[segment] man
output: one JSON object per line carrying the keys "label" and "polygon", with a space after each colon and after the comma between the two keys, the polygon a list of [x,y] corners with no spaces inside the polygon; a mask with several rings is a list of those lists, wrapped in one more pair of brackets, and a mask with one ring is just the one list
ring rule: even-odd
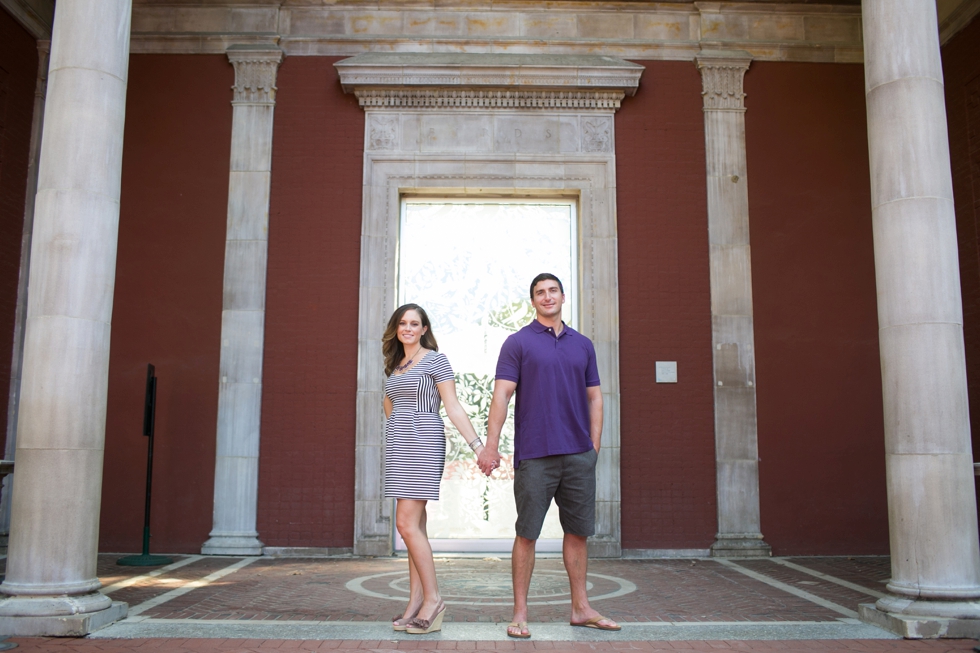
{"label": "man", "polygon": [[518,516],[512,562],[514,617],[506,632],[510,637],[529,638],[527,596],[535,561],[535,545],[552,499],[556,501],[564,534],[563,557],[570,584],[572,603],[570,625],[618,631],[620,626],[591,609],[586,592],[587,538],[595,533],[595,468],[601,439],[603,404],[593,342],[564,324],[561,318],[565,297],[560,280],[554,274],[542,273],[533,279],[529,293],[537,318],[505,341],[499,357],[488,423],[487,443],[477,462],[488,476],[499,463],[499,439],[512,395],[517,394],[515,413],[515,477],[514,490]]}

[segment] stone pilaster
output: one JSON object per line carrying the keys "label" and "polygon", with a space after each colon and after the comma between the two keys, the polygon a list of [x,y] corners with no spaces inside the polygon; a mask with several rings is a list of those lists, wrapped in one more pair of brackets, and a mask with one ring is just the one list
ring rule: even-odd
{"label": "stone pilaster", "polygon": [[10,538],[6,575],[0,591],[8,596],[0,601],[0,633],[26,635],[83,635],[126,614],[126,606],[101,594],[96,572],[109,357],[110,325],[114,284],[131,11],[131,0],[102,0],[95,11],[90,0],[59,0],[52,37],[30,260],[30,294],[27,309]]}
{"label": "stone pilaster", "polygon": [[235,69],[232,137],[224,277],[213,525],[209,540],[201,547],[204,554],[261,555],[263,544],[259,541],[256,526],[265,306],[268,219],[276,74],[282,58],[282,51],[273,46],[234,46],[226,52]]}
{"label": "stone pilaster", "polygon": [[866,89],[884,418],[892,577],[886,588],[893,594],[861,608],[861,617],[910,637],[980,637],[980,553],[971,443],[956,232],[936,6],[932,0],[867,0],[863,1]]}
{"label": "stone pilaster", "polygon": [[771,548],[762,539],[760,519],[753,318],[748,203],[746,169],[743,77],[752,59],[746,52],[702,51],[696,58],[703,84],[707,184],[712,331],[718,520],[718,532],[711,550],[714,557],[770,556]]}
{"label": "stone pilaster", "polygon": [[[21,254],[13,339],[4,460],[14,460],[16,453],[16,439],[24,347],[24,334],[26,326],[28,285],[31,243],[34,222],[35,198],[37,191],[38,171],[50,48],[50,40],[41,40],[37,42],[38,52],[38,64],[32,122],[21,246]],[[9,475],[3,478],[0,494],[0,547],[5,549],[9,532],[11,495],[13,476]]]}

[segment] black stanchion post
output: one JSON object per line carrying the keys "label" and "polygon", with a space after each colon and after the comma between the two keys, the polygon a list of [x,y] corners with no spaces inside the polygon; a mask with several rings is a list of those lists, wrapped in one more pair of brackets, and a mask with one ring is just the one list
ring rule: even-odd
{"label": "black stanchion post", "polygon": [[144,520],[142,550],[140,555],[127,556],[117,560],[117,564],[129,566],[154,566],[170,564],[174,561],[167,556],[151,555],[149,551],[153,452],[155,424],[155,411],[157,379],[155,375],[155,369],[152,364],[148,364],[144,410],[143,435],[148,437],[148,445]]}

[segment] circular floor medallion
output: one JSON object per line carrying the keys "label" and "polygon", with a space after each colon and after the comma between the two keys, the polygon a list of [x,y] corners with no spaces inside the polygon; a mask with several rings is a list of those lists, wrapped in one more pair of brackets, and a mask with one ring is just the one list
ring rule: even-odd
{"label": "circular floor medallion", "polygon": [[[438,578],[441,592],[446,603],[460,605],[512,605],[511,574],[499,572],[483,572],[472,570],[454,570],[439,573]],[[404,570],[354,578],[346,584],[347,589],[366,596],[395,601],[408,601],[409,587],[408,572]],[[536,570],[533,575],[528,598],[528,605],[570,604],[568,580],[564,571]],[[636,590],[636,585],[624,579],[600,574],[589,573],[587,586],[590,594],[589,601],[594,601],[622,596]]]}

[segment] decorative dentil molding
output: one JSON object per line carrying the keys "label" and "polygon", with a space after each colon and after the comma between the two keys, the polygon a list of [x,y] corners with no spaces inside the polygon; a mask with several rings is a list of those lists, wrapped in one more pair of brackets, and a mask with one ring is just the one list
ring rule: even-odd
{"label": "decorative dentil molding", "polygon": [[235,70],[235,79],[233,104],[275,104],[277,70],[283,58],[283,52],[277,48],[246,46],[232,46],[227,51],[227,55]]}
{"label": "decorative dentil molding", "polygon": [[745,72],[749,69],[752,58],[747,52],[735,51],[701,51],[695,59],[702,78],[704,110],[729,110],[744,111],[744,100],[743,81]]}
{"label": "decorative dentil molding", "polygon": [[398,89],[356,88],[355,93],[361,107],[376,109],[431,109],[464,108],[490,109],[503,108],[530,109],[564,109],[614,111],[618,109],[625,95],[623,91],[589,91],[509,90],[484,90],[480,91],[442,88],[420,88]]}

